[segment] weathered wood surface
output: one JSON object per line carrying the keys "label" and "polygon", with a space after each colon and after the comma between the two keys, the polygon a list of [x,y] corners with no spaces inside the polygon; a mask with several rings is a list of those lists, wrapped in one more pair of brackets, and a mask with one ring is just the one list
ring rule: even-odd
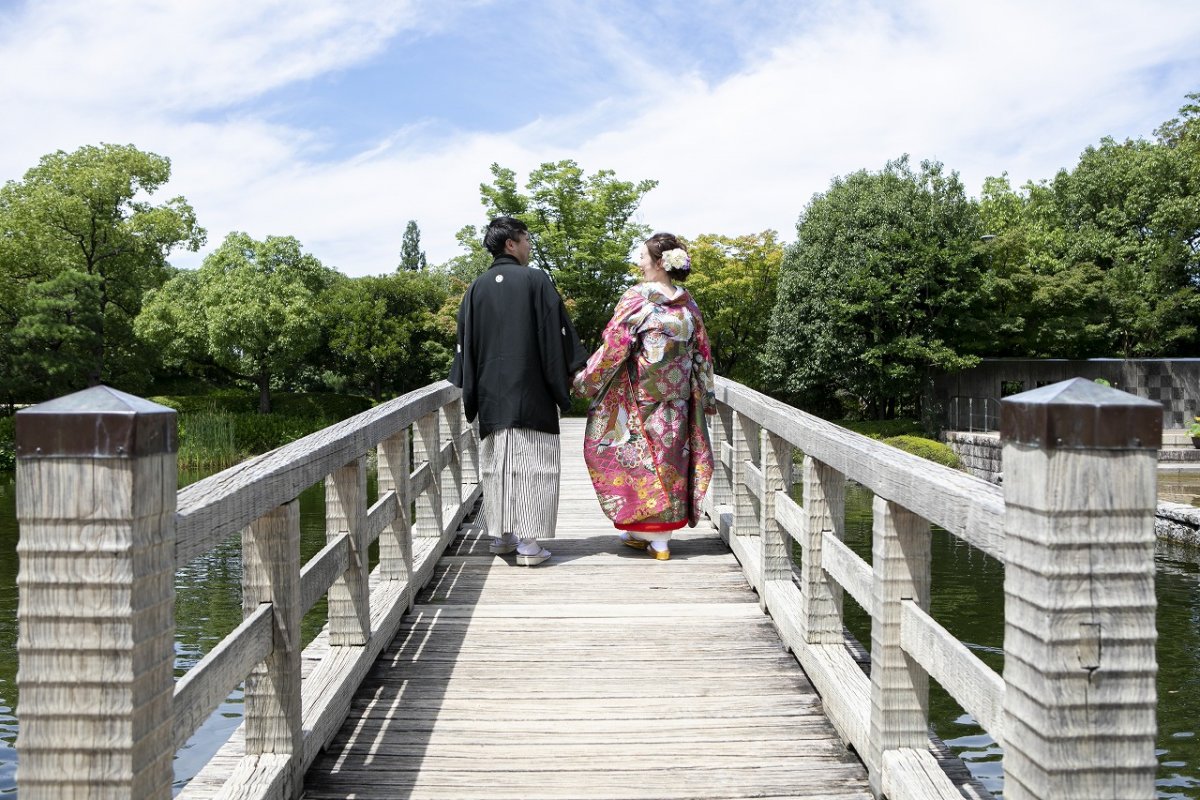
{"label": "weathered wood surface", "polygon": [[488,555],[486,533],[477,526],[453,541],[396,638],[367,675],[344,724],[306,775],[305,798],[705,798],[760,797],[869,798],[866,772],[824,716],[822,703],[793,657],[784,651],[770,619],[762,614],[739,566],[715,531],[706,526],[676,534],[670,562],[662,562],[620,545],[596,501],[580,457],[581,421],[564,419],[562,495],[557,539],[545,543],[555,556],[547,565],[531,569],[514,566],[511,558]]}
{"label": "weathered wood surface", "polygon": [[1156,460],[1154,450],[1135,451],[1071,449],[1044,450],[1008,442],[1003,453],[1007,470],[1020,478],[1006,478],[1005,492],[1010,511],[1006,532],[1011,543],[1005,573],[1005,796],[1019,800],[1031,798],[1152,798],[1155,790],[1155,620],[1153,508],[1155,504]]}
{"label": "weathered wood surface", "polygon": [[[174,519],[176,471],[174,452],[127,458],[21,458],[17,462],[16,507],[20,525],[17,622],[20,665],[17,677],[21,700],[17,777],[22,798],[138,797],[156,800],[169,797],[173,751],[172,718]],[[125,725],[113,725],[114,710],[125,712]]]}
{"label": "weathered wood surface", "polygon": [[220,704],[244,679],[254,666],[270,654],[272,641],[272,609],[264,604],[245,619],[235,630],[208,653],[175,684],[173,705],[174,725],[174,747],[181,747]]}
{"label": "weathered wood surface", "polygon": [[[811,457],[966,541],[994,557],[1003,560],[1004,548],[1003,494],[1000,488],[978,478],[944,469],[926,460],[856,434],[844,428],[801,411],[751,389],[717,376],[717,400],[730,405],[744,424],[762,426],[781,436]],[[736,463],[734,481],[738,479]]]}
{"label": "weathered wood surface", "polygon": [[176,560],[179,565],[185,564],[280,505],[298,496],[304,490],[384,440],[396,435],[419,418],[432,413],[457,395],[458,389],[443,381],[414,391],[193,484],[179,491],[176,519]]}
{"label": "weathered wood surface", "polygon": [[[479,498],[478,486],[467,497],[468,502],[458,509],[447,509],[446,530],[441,538],[427,537],[413,543],[413,571],[411,580],[398,580],[377,567],[370,575],[370,637],[364,646],[330,646],[327,628],[302,653],[302,685],[303,751],[301,771],[310,765],[340,728],[348,713],[355,690],[399,629],[411,592],[410,585],[423,586],[433,577],[438,558],[462,521],[465,513]],[[177,796],[181,800],[194,800],[201,798],[274,797],[287,786],[287,767],[278,756],[247,757],[244,724]]]}

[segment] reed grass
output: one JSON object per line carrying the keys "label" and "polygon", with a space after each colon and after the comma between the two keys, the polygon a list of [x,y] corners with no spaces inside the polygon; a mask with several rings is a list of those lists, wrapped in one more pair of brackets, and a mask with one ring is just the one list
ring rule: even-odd
{"label": "reed grass", "polygon": [[225,468],[242,460],[247,456],[236,445],[234,415],[224,411],[211,409],[179,415],[180,441],[178,455],[178,468],[186,470],[204,470]]}

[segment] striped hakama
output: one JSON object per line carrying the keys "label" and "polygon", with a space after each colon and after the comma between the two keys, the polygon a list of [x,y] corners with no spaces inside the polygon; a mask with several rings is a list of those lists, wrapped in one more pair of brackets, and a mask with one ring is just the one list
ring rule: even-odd
{"label": "striped hakama", "polygon": [[507,428],[494,431],[480,442],[479,454],[482,477],[484,501],[483,509],[489,535],[498,537],[505,533],[513,533],[519,538],[553,539],[555,534],[559,494],[560,464],[560,435],[523,428]]}

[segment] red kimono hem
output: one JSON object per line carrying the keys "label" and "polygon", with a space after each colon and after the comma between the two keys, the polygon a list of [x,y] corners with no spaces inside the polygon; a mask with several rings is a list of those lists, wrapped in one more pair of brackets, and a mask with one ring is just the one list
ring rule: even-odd
{"label": "red kimono hem", "polygon": [[645,522],[623,523],[613,523],[617,529],[625,531],[649,533],[671,531],[679,529],[685,526],[687,521],[685,518],[681,520],[672,522]]}

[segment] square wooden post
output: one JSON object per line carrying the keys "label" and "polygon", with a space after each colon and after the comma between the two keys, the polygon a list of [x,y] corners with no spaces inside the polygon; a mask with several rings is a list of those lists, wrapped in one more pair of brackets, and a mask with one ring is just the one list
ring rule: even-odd
{"label": "square wooden post", "polygon": [[20,711],[17,782],[20,797],[32,800],[78,797],[165,800],[172,794],[175,525],[177,478],[176,412],[102,385],[19,412],[16,418],[16,507],[20,528],[18,634]]}
{"label": "square wooden post", "polygon": [[714,470],[706,500],[709,509],[708,514],[718,526],[720,521],[717,517],[719,507],[731,505],[732,499],[730,472],[723,453],[725,446],[729,444],[729,434],[731,423],[726,421],[730,415],[730,407],[718,405],[718,414],[708,416],[710,440],[714,461]]}
{"label": "square wooden post", "polygon": [[442,490],[443,518],[453,515],[462,503],[463,495],[462,444],[463,418],[460,400],[451,400],[441,409],[442,433],[443,446],[448,442],[451,446],[450,455],[442,470]]}
{"label": "square wooden post", "polygon": [[759,501],[747,484],[747,465],[758,466],[760,444],[759,437],[759,426],[750,418],[735,411],[731,438],[733,462],[731,466],[733,502],[733,526],[731,530],[731,537],[757,537],[759,525]]}
{"label": "square wooden post", "polygon": [[301,685],[300,516],[298,500],[294,500],[277,508],[250,525],[242,534],[243,570],[243,613],[248,617],[263,603],[271,603],[273,608],[273,647],[269,657],[252,669],[245,683],[245,748],[247,754],[286,754],[291,756],[290,767],[284,780],[282,797],[298,797],[302,790],[301,767],[303,756]]}
{"label": "square wooden post", "polygon": [[803,506],[807,524],[805,540],[802,544],[800,576],[801,586],[800,623],[806,643],[841,646],[845,640],[843,629],[843,589],[827,576],[822,567],[823,538],[827,531],[839,540],[844,540],[845,500],[845,476],[827,465],[806,455],[803,464]]}
{"label": "square wooden post", "polygon": [[413,576],[410,484],[411,466],[409,429],[405,429],[398,434],[380,443],[378,450],[378,483],[380,495],[395,490],[398,501],[398,514],[395,520],[382,531],[379,541],[380,575],[384,580],[404,580],[408,582],[406,602],[406,608],[411,608],[413,588],[412,581]]}
{"label": "square wooden post", "polygon": [[792,579],[791,556],[791,536],[775,518],[776,492],[789,490],[792,483],[792,450],[790,442],[762,427],[760,435],[760,447],[763,481],[763,497],[760,509],[759,532],[761,543],[761,569],[760,606],[766,611],[768,604],[768,583],[775,582],[790,584]]}
{"label": "square wooden post", "polygon": [[410,435],[408,428],[380,443],[377,449],[378,485],[380,497],[390,491],[396,491],[399,509],[397,517],[381,534],[379,555],[381,576],[388,580],[407,579],[411,574],[411,499],[409,487],[411,472]]}
{"label": "square wooden post", "polygon": [[366,525],[366,459],[365,455],[336,470],[326,478],[326,526],[327,540],[332,541],[345,532],[350,534],[350,556],[348,569],[331,584],[328,596],[329,641],[331,646],[364,645],[370,635],[370,604],[368,547]]}
{"label": "square wooden post", "polygon": [[879,797],[883,794],[883,754],[886,750],[905,748],[924,749],[928,747],[928,673],[915,661],[903,652],[900,635],[902,602],[909,599],[928,611],[930,595],[930,526],[927,521],[900,506],[876,496],[873,501],[873,609],[871,625],[871,705],[869,751],[866,759],[872,791]]}
{"label": "square wooden post", "polygon": [[462,459],[462,479],[464,483],[464,494],[471,492],[480,482],[481,478],[480,474],[478,448],[478,426],[467,421],[461,400],[458,404],[461,428],[464,432],[463,445],[460,451]]}
{"label": "square wooden post", "polygon": [[440,538],[443,532],[443,517],[441,493],[441,476],[442,466],[440,458],[439,413],[435,411],[422,417],[417,421],[413,450],[414,463],[419,465],[423,462],[428,462],[431,481],[427,489],[415,498],[416,512],[413,536],[417,538]]}
{"label": "square wooden post", "polygon": [[1161,405],[1081,378],[1008,397],[1001,403],[1005,506],[1005,658],[1004,743],[1005,797],[1010,799],[1107,800],[1155,797],[1156,674],[1154,565],[1157,449],[1161,441]]}

